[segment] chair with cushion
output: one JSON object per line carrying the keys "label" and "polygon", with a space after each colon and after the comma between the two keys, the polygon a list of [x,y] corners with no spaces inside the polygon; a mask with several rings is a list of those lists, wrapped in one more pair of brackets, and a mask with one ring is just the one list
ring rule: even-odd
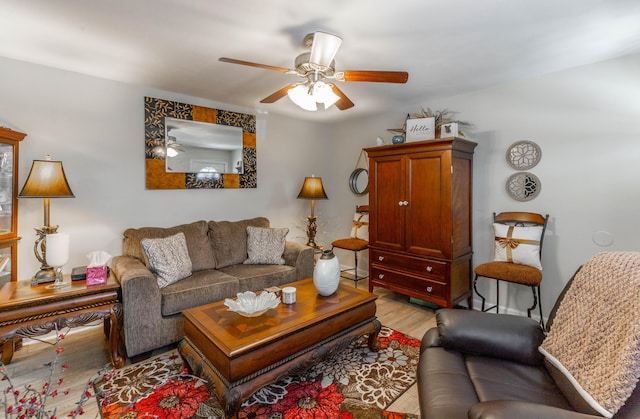
{"label": "chair with cushion", "polygon": [[[499,214],[493,213],[494,221],[493,225],[495,241],[494,261],[478,265],[474,270],[475,275],[473,285],[475,291],[482,301],[482,311],[488,311],[494,308],[499,312],[499,281],[529,286],[533,294],[533,305],[527,309],[528,317],[531,317],[531,311],[539,306],[540,322],[544,328],[540,290],[540,285],[542,281],[542,269],[541,260],[542,244],[549,215],[544,216],[540,214],[527,212],[504,212]],[[478,292],[477,285],[478,276],[496,279],[496,304],[485,309],[485,297]]]}
{"label": "chair with cushion", "polygon": [[358,280],[362,280],[368,278],[368,275],[364,277],[358,277],[358,253],[361,251],[367,250],[369,245],[368,239],[369,211],[369,205],[356,206],[356,212],[352,223],[352,227],[350,237],[336,240],[332,242],[332,249],[337,248],[352,251],[354,254],[354,268],[349,268],[341,270],[341,273],[353,271],[353,278],[349,277],[344,277],[353,280],[357,289]]}

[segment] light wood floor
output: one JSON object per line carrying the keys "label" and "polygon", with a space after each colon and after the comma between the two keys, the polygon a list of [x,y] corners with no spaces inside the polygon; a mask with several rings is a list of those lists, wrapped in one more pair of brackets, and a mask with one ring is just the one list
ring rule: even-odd
{"label": "light wood floor", "polygon": [[[58,408],[57,417],[66,417],[67,413],[73,409],[86,383],[96,376],[97,371],[108,364],[108,342],[103,333],[102,323],[98,323],[93,327],[82,329],[71,329],[63,342],[64,351],[60,355],[59,361],[69,365],[69,369],[62,375],[57,371],[53,374],[56,382],[58,377],[65,377],[61,388],[71,387],[72,393],[67,396],[59,396],[47,402],[47,407]],[[377,301],[377,315],[383,325],[393,328],[413,337],[420,339],[429,328],[435,326],[435,317],[432,309],[410,303],[408,297],[379,288],[373,291],[380,296]],[[12,363],[5,367],[15,386],[21,388],[24,384],[31,383],[39,388],[49,375],[49,367],[45,365],[53,359],[54,350],[52,345],[40,342],[26,345],[15,353]],[[390,410],[411,413],[419,415],[418,398],[415,384],[390,406]],[[83,406],[86,412],[82,417],[88,418],[99,417],[97,404],[93,398]],[[359,281],[358,288],[367,289],[367,280]],[[5,389],[6,382],[0,382],[0,391]],[[353,281],[344,281],[352,286]],[[0,411],[0,417],[4,413]]]}

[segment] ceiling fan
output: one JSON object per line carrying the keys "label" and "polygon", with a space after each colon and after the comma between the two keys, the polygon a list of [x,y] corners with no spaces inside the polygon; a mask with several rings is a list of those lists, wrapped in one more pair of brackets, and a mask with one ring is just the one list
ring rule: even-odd
{"label": "ceiling fan", "polygon": [[304,80],[287,85],[261,100],[260,103],[272,103],[288,95],[294,103],[306,110],[315,111],[318,103],[322,103],[326,109],[334,104],[338,109],[343,110],[351,108],[355,104],[331,81],[350,82],[365,82],[406,83],[408,79],[408,73],[399,71],[385,71],[353,70],[335,71],[335,63],[334,59],[343,39],[333,34],[318,31],[307,35],[303,41],[303,45],[310,48],[310,52],[306,52],[297,56],[295,60],[295,69],[290,69],[224,57],[219,58],[219,61],[229,63],[261,68],[298,76]]}
{"label": "ceiling fan", "polygon": [[184,152],[182,145],[182,144],[178,143],[175,136],[172,136],[168,135],[166,141],[165,139],[165,143],[167,150],[167,156],[171,157],[175,157],[178,153]]}

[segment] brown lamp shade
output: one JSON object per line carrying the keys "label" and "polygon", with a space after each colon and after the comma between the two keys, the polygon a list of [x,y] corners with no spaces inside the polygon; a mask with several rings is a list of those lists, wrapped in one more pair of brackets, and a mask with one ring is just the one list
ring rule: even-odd
{"label": "brown lamp shade", "polygon": [[297,198],[300,199],[328,199],[323,187],[322,179],[318,177],[305,177],[305,180]]}
{"label": "brown lamp shade", "polygon": [[73,198],[74,196],[67,181],[61,161],[41,160],[34,160],[30,172],[24,185],[19,195],[22,198]]}

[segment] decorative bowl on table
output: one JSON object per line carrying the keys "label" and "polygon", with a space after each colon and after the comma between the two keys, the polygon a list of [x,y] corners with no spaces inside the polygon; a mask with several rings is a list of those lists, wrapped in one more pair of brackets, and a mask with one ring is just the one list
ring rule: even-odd
{"label": "decorative bowl on table", "polygon": [[280,304],[280,300],[274,293],[268,292],[263,292],[258,295],[251,291],[247,291],[242,293],[237,293],[236,299],[225,299],[224,304],[229,310],[237,313],[245,317],[256,317],[265,313],[270,309],[275,308]]}

